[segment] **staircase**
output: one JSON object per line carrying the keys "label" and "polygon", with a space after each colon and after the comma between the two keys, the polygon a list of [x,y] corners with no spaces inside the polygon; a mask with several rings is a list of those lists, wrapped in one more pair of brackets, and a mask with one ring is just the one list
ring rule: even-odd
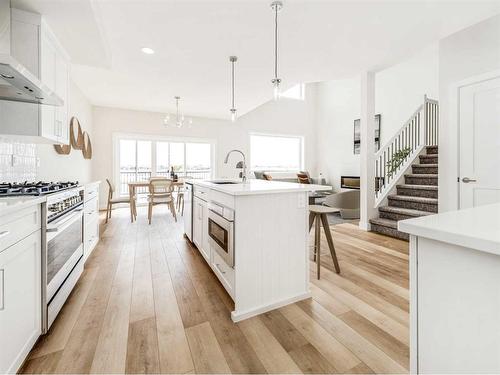
{"label": "staircase", "polygon": [[372,231],[404,240],[408,240],[408,234],[397,231],[397,221],[423,216],[430,215],[438,212],[438,146],[427,146],[425,155],[419,155],[419,162],[411,165],[412,173],[404,175],[404,184],[396,185],[397,194],[388,195],[388,205],[379,207],[379,218],[370,220]]}
{"label": "staircase", "polygon": [[401,220],[434,214],[438,212],[438,115],[439,109],[437,101],[429,99],[425,96],[423,103],[400,129],[375,155],[375,199],[379,214],[379,218],[371,219],[370,224],[372,231],[398,238],[408,240],[408,235],[397,230],[397,222]]}

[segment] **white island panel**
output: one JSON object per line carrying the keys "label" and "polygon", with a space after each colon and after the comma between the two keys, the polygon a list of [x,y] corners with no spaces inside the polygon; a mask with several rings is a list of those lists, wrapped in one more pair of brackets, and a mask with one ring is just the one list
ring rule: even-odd
{"label": "white island panel", "polygon": [[308,237],[307,192],[281,194],[244,196],[236,198],[235,235],[235,310],[232,315],[235,322],[289,303],[309,297]]}

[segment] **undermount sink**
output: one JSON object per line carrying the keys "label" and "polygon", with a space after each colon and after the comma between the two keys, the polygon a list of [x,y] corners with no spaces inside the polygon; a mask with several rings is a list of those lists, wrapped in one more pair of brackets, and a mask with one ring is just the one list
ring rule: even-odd
{"label": "undermount sink", "polygon": [[209,181],[210,183],[223,185],[228,184],[239,184],[243,182],[235,181],[228,181],[220,180],[218,181]]}

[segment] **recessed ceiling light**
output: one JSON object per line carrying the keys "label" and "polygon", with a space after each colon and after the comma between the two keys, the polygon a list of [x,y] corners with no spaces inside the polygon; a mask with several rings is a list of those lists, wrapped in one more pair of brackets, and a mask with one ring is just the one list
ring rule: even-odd
{"label": "recessed ceiling light", "polygon": [[141,48],[141,51],[146,54],[154,54],[155,52],[154,50],[148,47],[145,47]]}

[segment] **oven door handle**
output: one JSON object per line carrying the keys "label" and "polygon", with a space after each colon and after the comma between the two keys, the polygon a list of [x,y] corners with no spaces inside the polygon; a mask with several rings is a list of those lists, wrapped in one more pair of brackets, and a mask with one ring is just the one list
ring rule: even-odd
{"label": "oven door handle", "polygon": [[83,208],[78,208],[74,210],[74,212],[69,216],[64,218],[64,219],[57,222],[56,225],[48,225],[46,231],[47,232],[61,232],[74,222],[79,218],[81,218],[82,214]]}

